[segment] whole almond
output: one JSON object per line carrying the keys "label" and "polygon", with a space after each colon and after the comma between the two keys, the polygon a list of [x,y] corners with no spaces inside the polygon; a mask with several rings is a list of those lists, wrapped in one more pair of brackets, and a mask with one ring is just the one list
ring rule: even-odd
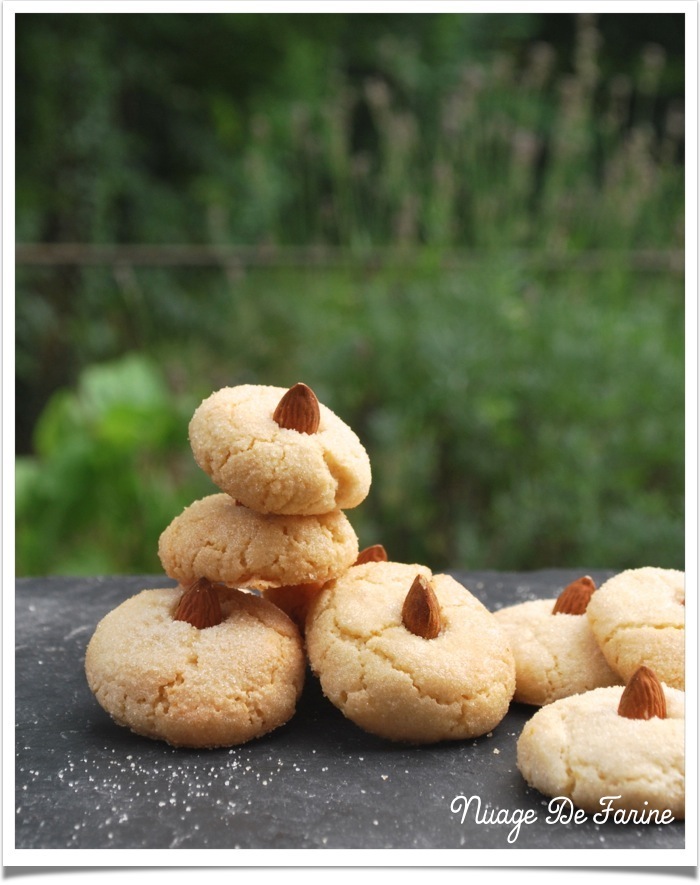
{"label": "whole almond", "polygon": [[382,544],[376,544],[363,549],[359,554],[354,565],[358,565],[370,562],[384,562],[388,561],[388,555]]}
{"label": "whole almond", "polygon": [[320,410],[318,401],[312,389],[300,381],[289,389],[280,400],[273,414],[273,420],[282,428],[294,430],[307,434],[313,434],[317,432],[320,422]]}
{"label": "whole almond", "polygon": [[588,576],[585,576],[578,579],[567,586],[558,597],[552,610],[552,614],[564,613],[576,615],[580,615],[584,614],[591,598],[596,589],[593,579]]}
{"label": "whole almond", "polygon": [[208,579],[200,578],[185,591],[180,599],[174,615],[174,620],[186,621],[198,629],[203,629],[221,624],[223,616],[217,591]]}
{"label": "whole almond", "polygon": [[617,712],[621,717],[646,720],[656,717],[663,719],[667,717],[666,701],[662,685],[652,670],[646,666],[642,666],[635,671],[627,684],[621,696]]}
{"label": "whole almond", "polygon": [[428,580],[424,576],[419,574],[414,580],[403,603],[402,612],[402,621],[405,627],[412,633],[426,639],[433,639],[440,633],[441,627],[440,607],[435,593]]}

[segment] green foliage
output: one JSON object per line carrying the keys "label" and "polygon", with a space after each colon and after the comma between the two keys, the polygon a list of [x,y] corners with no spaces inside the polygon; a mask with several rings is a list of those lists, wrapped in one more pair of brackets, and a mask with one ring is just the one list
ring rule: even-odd
{"label": "green foliage", "polygon": [[[246,382],[287,386],[301,379],[357,431],[370,453],[375,479],[368,500],[349,515],[364,544],[384,542],[394,558],[453,568],[683,566],[683,246],[684,227],[682,15],[263,15],[96,14],[20,15],[17,24],[17,233],[20,241],[242,245],[281,250],[279,265],[206,267],[20,266],[17,270],[17,560],[19,573],[157,571],[157,536],[185,504],[212,490],[188,453],[186,423],[198,401],[218,386]],[[321,268],[284,266],[285,247],[340,247],[342,262]]]}
{"label": "green foliage", "polygon": [[192,301],[210,317],[211,329],[184,348],[161,344],[149,359],[131,355],[116,363],[89,367],[75,389],[56,393],[36,428],[36,457],[18,459],[18,567],[21,572],[158,571],[157,536],[183,506],[215,489],[194,465],[187,441],[186,423],[200,399],[221,385],[249,382],[288,386],[302,379],[357,432],[370,453],[374,481],[366,502],[348,513],[363,545],[382,542],[396,560],[425,562],[435,568],[630,567],[643,562],[683,568],[683,352],[682,291],[667,299],[662,280],[622,271],[590,275],[583,284],[578,273],[563,273],[551,281],[518,262],[482,261],[437,278],[431,270],[324,273],[270,271],[247,275],[227,298]]}
{"label": "green foliage", "polygon": [[[628,276],[622,292],[611,288],[605,274],[588,279],[585,291],[575,275],[563,275],[548,289],[518,266],[485,262],[443,279],[408,277],[367,281],[346,318],[341,348],[328,339],[299,366],[303,377],[315,376],[327,397],[359,428],[370,449],[375,477],[372,493],[355,518],[368,544],[378,538],[399,558],[447,567],[456,562],[472,568],[535,568],[557,563],[629,566],[644,560],[683,563],[683,396],[682,318],[675,307],[660,299],[658,287]],[[624,291],[635,285],[636,297],[632,312]]]}
{"label": "green foliage", "polygon": [[[681,150],[683,15],[423,15],[89,14],[18,15],[18,239],[90,242],[330,242],[359,247],[399,242],[476,247],[646,247],[677,243],[680,232],[652,211],[679,199],[683,182],[675,163]],[[635,45],[620,36],[620,18],[642,32]]]}
{"label": "green foliage", "polygon": [[20,457],[16,463],[16,558],[18,574],[105,574],[127,570],[152,572],[160,570],[156,549],[158,534],[196,493],[207,488],[184,458],[183,446],[193,401],[190,397],[173,398],[160,371],[148,360],[132,354],[116,363],[88,367],[81,376],[76,390],[59,390],[49,402],[36,427],[36,455]]}

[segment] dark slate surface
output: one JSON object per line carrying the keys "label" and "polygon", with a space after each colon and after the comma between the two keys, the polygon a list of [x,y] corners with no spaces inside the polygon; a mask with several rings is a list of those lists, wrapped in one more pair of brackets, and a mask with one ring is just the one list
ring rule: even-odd
{"label": "dark slate surface", "polygon": [[[85,648],[99,619],[126,598],[144,588],[172,585],[166,578],[132,577],[19,579],[16,594],[16,849],[254,848],[335,849],[556,848],[655,849],[684,848],[684,822],[644,826],[585,823],[547,823],[547,798],[527,787],[516,768],[515,741],[535,708],[515,704],[493,733],[475,740],[420,747],[395,745],[362,732],[326,701],[311,673],[294,719],[277,731],[241,747],[218,750],[180,750],[135,735],[113,723],[95,701],[86,684],[83,667]],[[492,610],[530,598],[553,597],[581,572],[551,570],[525,574],[460,572],[454,574]],[[535,813],[536,822],[521,825],[517,841],[507,842],[514,823],[476,823],[475,798],[463,822],[461,808],[450,810],[458,795],[480,798],[482,815]],[[613,573],[590,571],[598,583]]]}

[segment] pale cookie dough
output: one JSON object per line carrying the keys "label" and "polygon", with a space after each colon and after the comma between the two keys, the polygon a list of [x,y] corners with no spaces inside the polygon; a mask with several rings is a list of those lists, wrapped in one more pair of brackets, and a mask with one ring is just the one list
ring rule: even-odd
{"label": "pale cookie dough", "polygon": [[259,385],[243,385],[219,390],[206,399],[194,413],[189,426],[189,437],[195,460],[221,490],[229,494],[251,509],[264,513],[309,515],[356,507],[367,496],[371,482],[371,471],[368,455],[354,432],[328,408],[320,403],[320,424],[317,432],[309,434],[277,426],[272,416],[280,400],[286,392],[285,388]]}
{"label": "pale cookie dough", "polygon": [[675,688],[684,689],[685,602],[684,571],[645,567],[622,572],[610,579],[597,590],[589,603],[586,614],[593,634],[609,664],[626,682],[641,664],[651,668],[660,680]]}
{"label": "pale cookie dough", "polygon": [[516,686],[513,701],[541,706],[561,698],[599,687],[620,684],[620,678],[608,665],[591,631],[585,614],[552,613],[556,598],[526,601],[494,612],[495,617],[507,633],[516,663]]}
{"label": "pale cookie dough", "polygon": [[305,658],[299,631],[280,609],[254,595],[221,587],[219,594],[224,619],[220,624],[200,630],[186,622],[172,619],[183,588],[145,590],[125,601],[101,620],[87,647],[85,666],[87,681],[98,702],[116,722],[141,735],[185,747],[213,747],[238,745],[267,733],[287,722],[293,715],[305,678]]}
{"label": "pale cookie dough", "polygon": [[195,501],[173,520],[160,536],[158,551],[163,568],[167,575],[186,587],[201,577],[233,587],[243,587],[260,590],[270,587],[325,582],[345,572],[355,561],[358,551],[358,539],[349,521],[341,510],[315,516],[286,516],[259,513],[239,504],[227,494],[219,493]]}
{"label": "pale cookie dough", "polygon": [[[306,620],[307,655],[327,698],[362,729],[394,741],[426,743],[475,737],[491,731],[506,714],[515,687],[515,665],[506,637],[492,614],[465,588],[448,575],[433,575],[425,566],[387,562],[372,562],[353,567],[346,575],[328,584],[313,602]],[[442,626],[439,635],[428,640],[407,630],[402,620],[402,608],[409,589],[419,573],[429,580],[439,603]]]}
{"label": "pale cookie dough", "polygon": [[567,797],[578,807],[592,813],[601,812],[601,798],[608,796],[620,796],[612,804],[613,808],[643,811],[670,809],[674,818],[684,818],[684,693],[664,685],[668,718],[630,719],[618,715],[617,710],[623,687],[600,688],[557,701],[538,710],[524,727],[517,744],[517,766],[529,785],[549,797]]}

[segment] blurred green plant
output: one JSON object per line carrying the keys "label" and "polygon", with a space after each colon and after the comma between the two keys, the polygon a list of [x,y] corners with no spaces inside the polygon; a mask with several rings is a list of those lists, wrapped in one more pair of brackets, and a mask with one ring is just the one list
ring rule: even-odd
{"label": "blurred green plant", "polygon": [[[18,25],[18,238],[89,243],[193,243],[271,247],[338,246],[346,263],[320,269],[284,267],[154,268],[127,265],[17,268],[16,348],[19,451],[33,455],[18,459],[18,567],[21,571],[154,571],[157,535],[182,506],[209,488],[193,470],[186,443],[186,412],[215,387],[245,382],[287,385],[303,379],[358,432],[373,459],[374,483],[367,501],[349,515],[363,543],[384,542],[393,557],[443,568],[625,567],[645,563],[683,568],[684,206],[682,60],[652,40],[628,45],[624,60],[610,35],[652,24],[662,39],[683,15],[435,16],[24,16]],[[140,386],[129,373],[116,385],[124,399],[108,419],[92,400],[92,378],[117,378],[124,354],[148,376],[149,405],[129,393]],[[566,39],[542,39],[557,25]]]}
{"label": "blurred green plant", "polygon": [[[323,53],[312,57],[311,81],[325,88],[301,91],[293,101],[285,91],[273,95],[251,115],[237,159],[208,167],[197,179],[197,192],[206,204],[212,242],[337,243],[361,251],[378,246],[490,249],[528,249],[557,254],[590,249],[641,249],[682,248],[683,224],[678,213],[683,197],[683,114],[681,102],[667,101],[665,118],[656,120],[665,70],[674,63],[659,45],[643,46],[634,76],[620,73],[603,77],[605,58],[599,25],[594,16],[572,16],[576,36],[570,58],[560,58],[555,47],[539,41],[523,48],[521,58],[505,52],[459,54],[457,36],[447,57],[437,56],[435,66],[427,64],[424,46],[409,36],[386,35],[378,41],[372,69],[360,78],[329,60]],[[469,17],[456,16],[455,29],[469,46]],[[284,71],[292,83],[297,76],[297,55],[288,55]]]}
{"label": "blurred green plant", "polygon": [[157,537],[171,519],[207,485],[189,468],[183,446],[193,405],[191,397],[172,397],[161,372],[150,360],[133,354],[114,363],[86,367],[75,389],[60,390],[52,397],[35,429],[36,455],[16,459],[16,566],[18,574],[108,574],[125,570],[148,573],[160,571],[157,554]]}
{"label": "blurred green plant", "polygon": [[625,568],[647,560],[683,568],[684,421],[682,292],[666,300],[662,283],[627,272],[593,274],[584,280],[568,272],[551,280],[532,273],[526,265],[491,260],[473,263],[464,274],[435,275],[406,272],[345,283],[345,310],[327,327],[320,318],[333,313],[329,300],[339,301],[342,284],[338,279],[324,302],[326,280],[306,283],[306,295],[319,312],[305,311],[297,318],[298,340],[318,343],[310,350],[299,345],[296,369],[357,429],[370,451],[375,479],[367,502],[350,516],[365,543],[381,541],[396,558],[443,567],[514,569],[564,565]]}
{"label": "blurred green plant", "polygon": [[308,271],[266,271],[248,275],[236,288],[236,298],[216,302],[216,329],[185,346],[177,340],[146,357],[130,355],[114,363],[87,367],[76,388],[56,393],[43,413],[36,432],[37,456],[17,459],[18,572],[158,572],[157,542],[160,532],[187,503],[215,489],[195,466],[187,442],[187,422],[198,401],[219,386],[246,382],[288,386],[302,379],[357,432],[370,454],[374,480],[367,500],[348,514],[363,545],[382,542],[396,560],[424,562],[434,568],[526,569],[553,566],[621,568],[644,564],[683,568],[684,425],[682,292],[666,298],[664,281],[617,267],[617,273],[539,275],[526,264],[486,260],[436,278],[432,268],[315,274]]}

